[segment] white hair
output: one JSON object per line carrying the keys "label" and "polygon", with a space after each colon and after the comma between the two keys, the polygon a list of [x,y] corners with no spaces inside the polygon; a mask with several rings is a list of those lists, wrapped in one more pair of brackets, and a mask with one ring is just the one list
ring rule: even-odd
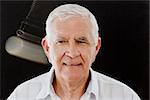
{"label": "white hair", "polygon": [[88,9],[79,5],[75,4],[64,4],[66,5],[62,5],[54,9],[49,15],[46,21],[46,35],[49,37],[50,34],[47,33],[51,31],[52,33],[52,29],[51,28],[53,27],[47,27],[52,24],[52,22],[55,18],[59,18],[64,20],[71,17],[76,16],[80,16],[87,17],[90,21],[92,25],[92,34],[94,37],[95,42],[97,42],[99,36],[98,33],[99,28],[95,17]]}

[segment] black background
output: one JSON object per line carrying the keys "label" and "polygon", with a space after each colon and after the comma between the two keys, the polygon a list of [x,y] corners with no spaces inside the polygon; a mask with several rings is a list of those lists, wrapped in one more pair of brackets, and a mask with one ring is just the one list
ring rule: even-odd
{"label": "black background", "polygon": [[[102,73],[121,81],[129,86],[138,93],[142,100],[149,99],[149,7],[149,2],[147,1],[106,1],[88,1],[80,2],[78,1],[77,3],[86,7],[95,15],[101,28],[100,34],[102,38],[102,47],[92,68]],[[1,54],[0,52],[1,58],[1,99],[7,98],[17,85],[25,81],[45,72],[49,71],[51,65],[44,65],[36,63],[9,55],[5,50],[5,42],[10,36],[15,35],[15,31],[19,28],[21,21],[25,19],[31,7],[32,1],[1,1],[1,41]],[[52,7],[62,4],[67,2],[55,2],[53,1]]]}

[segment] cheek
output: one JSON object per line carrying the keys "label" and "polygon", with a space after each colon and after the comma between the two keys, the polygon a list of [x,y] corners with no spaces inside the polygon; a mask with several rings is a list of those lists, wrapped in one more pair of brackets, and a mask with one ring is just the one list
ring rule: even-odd
{"label": "cheek", "polygon": [[95,58],[95,53],[94,49],[93,49],[89,47],[90,48],[86,48],[79,50],[81,51],[81,55],[85,62],[86,66],[91,66],[91,65],[93,62]]}
{"label": "cheek", "polygon": [[56,64],[60,63],[62,58],[64,54],[64,51],[66,51],[62,48],[56,47],[55,47],[51,48],[51,50],[50,56],[51,62],[52,64]]}

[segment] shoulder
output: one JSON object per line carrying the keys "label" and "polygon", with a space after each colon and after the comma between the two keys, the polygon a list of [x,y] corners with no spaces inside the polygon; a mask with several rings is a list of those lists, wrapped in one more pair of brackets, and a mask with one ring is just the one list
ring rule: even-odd
{"label": "shoulder", "polygon": [[45,79],[48,73],[43,73],[45,74],[42,74],[29,80],[24,82],[18,86],[17,85],[17,89],[24,89],[25,87],[25,89],[29,88],[33,88],[38,86],[39,88],[41,84],[42,85],[43,80],[44,82],[44,77]]}
{"label": "shoulder", "polygon": [[[120,98],[124,98],[126,100],[126,99],[129,100],[140,100],[139,96],[128,86],[125,84],[115,79],[105,75],[97,72],[95,71],[93,71],[93,73],[95,76],[97,80],[98,86],[101,92],[101,95],[105,95],[107,97],[111,96],[113,99],[113,97],[116,98],[114,97]],[[135,98],[137,99],[134,99]]]}
{"label": "shoulder", "polygon": [[37,95],[41,89],[42,88],[42,84],[44,80],[44,79],[47,75],[49,73],[45,73],[43,74],[42,74],[36,77],[24,82],[24,83],[21,84],[17,86],[13,92],[8,98],[8,100],[13,100],[11,99],[20,100],[16,98],[26,98],[31,97],[31,94],[33,98],[35,94],[36,95]]}

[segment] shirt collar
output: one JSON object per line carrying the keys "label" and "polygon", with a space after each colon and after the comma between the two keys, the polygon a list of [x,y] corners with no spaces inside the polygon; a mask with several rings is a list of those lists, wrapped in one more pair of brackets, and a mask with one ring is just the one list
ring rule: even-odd
{"label": "shirt collar", "polygon": [[[46,75],[44,78],[44,80],[42,80],[41,85],[42,83],[42,87],[41,90],[37,96],[36,98],[38,99],[45,98],[49,95],[53,96],[57,96],[56,95],[53,88],[52,84],[54,76],[54,70],[53,65],[50,70]],[[86,92],[89,94],[91,94],[91,93],[95,95],[96,99],[98,95],[98,85],[97,78],[95,72],[91,67],[90,69],[91,79],[87,88]]]}
{"label": "shirt collar", "polygon": [[49,95],[54,95],[54,90],[52,85],[54,74],[54,69],[52,66],[50,70],[47,74],[46,72],[46,75],[42,81],[41,82],[42,86],[40,91],[36,98],[37,100],[40,99],[45,98]]}
{"label": "shirt collar", "polygon": [[98,84],[97,80],[98,82],[97,77],[94,70],[91,68],[90,69],[91,79],[87,88],[86,92],[89,94],[93,94],[96,98],[96,100],[97,100],[99,94],[98,93]]}

